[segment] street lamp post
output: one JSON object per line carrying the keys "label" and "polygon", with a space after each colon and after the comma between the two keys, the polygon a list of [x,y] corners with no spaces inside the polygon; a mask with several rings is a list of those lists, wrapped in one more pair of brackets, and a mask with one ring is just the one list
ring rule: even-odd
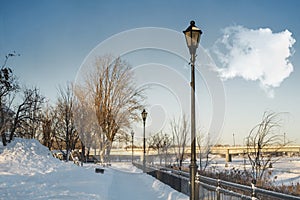
{"label": "street lamp post", "polygon": [[145,174],[146,170],[146,157],[145,159],[146,153],[146,146],[145,131],[145,126],[147,115],[148,114],[144,108],[142,112],[143,113],[141,113],[143,121],[143,171]]}
{"label": "street lamp post", "polygon": [[196,50],[198,47],[200,40],[200,39],[202,32],[199,28],[195,26],[195,22],[191,21],[189,27],[184,31],[183,31],[189,51],[191,55],[191,84],[190,82],[191,88],[191,152],[190,173],[190,200],[198,200],[198,190],[196,187],[196,182],[195,184],[197,169],[196,159],[196,155],[195,124],[195,64]]}
{"label": "street lamp post", "polygon": [[132,129],[131,133],[132,139],[132,164],[133,162],[133,153],[134,139],[134,133]]}
{"label": "street lamp post", "polygon": [[235,141],[235,134],[233,132],[233,146],[235,147],[236,146]]}

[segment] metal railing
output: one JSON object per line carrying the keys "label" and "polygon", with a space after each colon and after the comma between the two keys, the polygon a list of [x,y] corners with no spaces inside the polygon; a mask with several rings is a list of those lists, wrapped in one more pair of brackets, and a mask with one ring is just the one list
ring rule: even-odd
{"label": "metal railing", "polygon": [[[230,182],[219,179],[216,179],[204,176],[199,176],[199,182],[197,182],[199,189],[199,199],[204,200],[253,200],[257,199],[266,200],[300,200],[300,197],[267,190],[255,187],[255,185],[248,186]],[[168,168],[162,168],[158,166],[146,166],[146,172],[150,175],[154,177],[178,191],[183,193],[189,196],[189,173],[181,171]],[[142,165],[138,163],[134,163],[135,166],[142,169]]]}

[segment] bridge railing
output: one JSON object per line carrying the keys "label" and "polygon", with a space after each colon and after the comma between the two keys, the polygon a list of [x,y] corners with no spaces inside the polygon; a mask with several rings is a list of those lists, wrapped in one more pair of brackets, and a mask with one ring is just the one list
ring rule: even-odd
{"label": "bridge railing", "polygon": [[[199,176],[199,199],[204,200],[241,200],[239,199],[248,200],[254,199],[265,200],[300,200],[300,197],[285,194],[271,191],[255,187],[255,185],[249,186],[239,184],[212,178],[204,176]],[[147,166],[146,170],[148,174],[156,178],[162,182],[170,186],[176,190],[185,194],[188,195],[190,194],[189,187],[189,173],[181,171],[168,168],[164,168],[157,166]],[[138,163],[134,163],[135,166],[142,169],[142,164]]]}

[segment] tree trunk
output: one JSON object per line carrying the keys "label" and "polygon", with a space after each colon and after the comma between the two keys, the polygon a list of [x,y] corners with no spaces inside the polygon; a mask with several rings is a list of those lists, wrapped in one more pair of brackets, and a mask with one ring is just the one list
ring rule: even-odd
{"label": "tree trunk", "polygon": [[68,148],[66,151],[66,162],[68,162],[70,157],[70,150]]}
{"label": "tree trunk", "polygon": [[160,167],[162,164],[162,156],[159,148],[158,152],[160,163]]}
{"label": "tree trunk", "polygon": [[105,157],[105,161],[108,163],[110,163],[111,159],[110,161],[110,154],[112,146],[112,143],[111,142],[107,145]]}
{"label": "tree trunk", "polygon": [[2,140],[3,146],[6,146],[7,144],[6,135],[4,131],[1,135],[2,136]]}
{"label": "tree trunk", "polygon": [[83,166],[83,162],[86,160],[85,157],[85,146],[81,140],[81,166]]}
{"label": "tree trunk", "polygon": [[102,163],[106,162],[104,161],[105,153],[105,149],[104,151],[103,149],[99,151],[100,162]]}
{"label": "tree trunk", "polygon": [[1,116],[1,123],[0,121],[1,126],[0,131],[1,129],[1,134],[3,146],[6,146],[7,144],[5,129],[6,129],[4,114],[4,112],[2,106],[2,100],[0,99],[1,100],[0,103],[0,108],[1,114],[0,112]]}
{"label": "tree trunk", "polygon": [[179,170],[183,169],[182,168],[183,159],[181,158],[180,157],[179,164]]}

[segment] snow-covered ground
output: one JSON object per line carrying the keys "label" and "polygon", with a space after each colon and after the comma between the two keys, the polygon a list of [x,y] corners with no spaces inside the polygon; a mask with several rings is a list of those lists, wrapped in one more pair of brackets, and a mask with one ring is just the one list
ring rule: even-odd
{"label": "snow-covered ground", "polygon": [[[281,185],[289,185],[293,184],[300,183],[300,157],[278,157],[278,159],[275,163],[274,161],[273,168],[268,170],[271,172],[268,174],[270,174],[269,178],[273,181],[274,184]],[[209,168],[213,170],[219,171],[230,170],[238,170],[242,171],[245,168],[250,171],[251,167],[248,160],[241,157],[233,157],[232,162],[226,163],[224,158],[219,157],[221,156],[216,156],[210,161],[211,163],[209,167]]]}
{"label": "snow-covered ground", "polygon": [[176,200],[186,200],[190,198],[174,190],[150,176],[143,173],[138,169],[127,163],[113,163],[111,167],[105,169],[104,174],[95,173],[95,167],[100,167],[96,165],[86,165],[83,167],[79,167],[70,162],[66,163],[52,157],[48,149],[35,140],[26,140],[17,138],[6,147],[0,146],[0,199],[4,199],[8,200],[15,199],[55,199],[74,200],[78,199],[121,200],[134,199],[153,200],[157,199]]}
{"label": "snow-covered ground", "polygon": [[[190,198],[185,195],[178,192],[150,176],[145,174],[140,170],[127,163],[112,163],[111,167],[105,169],[104,174],[95,173],[95,168],[101,166],[92,164],[81,167],[75,165],[71,162],[66,163],[53,157],[48,149],[35,140],[27,140],[17,138],[5,148],[0,143],[0,199],[4,199],[8,200],[15,199],[78,199],[121,200],[134,199],[153,200],[157,199],[176,200],[186,200]],[[271,177],[278,184],[288,184],[300,182],[300,157],[282,157],[279,161],[274,164],[272,170]],[[216,157],[212,161],[210,168],[218,171],[234,169],[244,170],[244,158],[234,157],[232,162],[226,164],[224,158]],[[250,167],[246,162],[246,168]]]}

